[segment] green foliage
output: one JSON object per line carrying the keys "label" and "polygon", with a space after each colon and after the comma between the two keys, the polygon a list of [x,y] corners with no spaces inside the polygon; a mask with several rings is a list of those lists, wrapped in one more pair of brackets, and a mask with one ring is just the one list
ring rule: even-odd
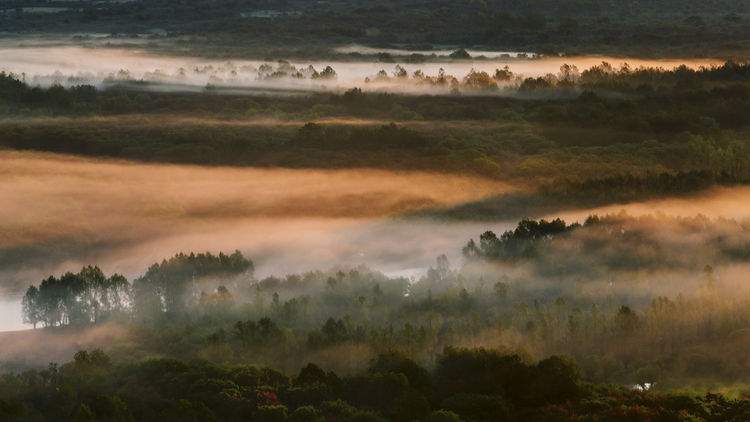
{"label": "green foliage", "polygon": [[[647,416],[668,419],[727,420],[745,417],[750,409],[746,400],[731,400],[719,395],[663,395],[619,389],[603,385],[585,386],[577,378],[575,368],[558,357],[552,357],[534,365],[512,364],[526,371],[527,379],[498,378],[501,383],[516,382],[512,387],[524,390],[522,394],[513,391],[503,394],[489,385],[477,386],[461,381],[460,386],[452,386],[449,397],[442,397],[446,390],[426,391],[424,395],[403,390],[408,384],[403,373],[375,374],[360,374],[344,377],[342,386],[332,391],[331,398],[316,405],[289,405],[288,393],[298,387],[297,382],[268,383],[269,379],[238,378],[236,374],[251,371],[270,373],[268,369],[231,365],[215,365],[200,361],[184,362],[166,359],[156,359],[138,363],[111,365],[108,358],[101,353],[80,351],[73,362],[49,369],[6,375],[0,379],[0,390],[6,392],[0,408],[7,420],[118,421],[148,420],[175,421],[181,420],[342,421],[421,420],[439,422],[467,420],[517,420],[522,417],[576,415],[597,420],[626,417]],[[479,364],[498,376],[498,366],[518,359],[487,350],[454,349],[448,351],[433,372],[418,368],[438,385],[448,366],[474,374]],[[523,402],[513,400],[522,396]]]}
{"label": "green foliage", "polygon": [[311,406],[300,406],[291,413],[289,420],[293,422],[317,422],[325,420],[320,416],[320,412],[315,408]]}
{"label": "green foliage", "polygon": [[[441,405],[448,410],[449,414],[459,415],[458,420],[486,421],[493,420],[509,420],[510,412],[509,408],[505,400],[500,396],[494,396],[471,393],[460,393],[452,396],[442,401]],[[455,420],[444,414],[441,414],[443,420]],[[430,420],[435,419],[433,416]]]}
{"label": "green foliage", "polygon": [[425,421],[428,422],[460,422],[461,420],[458,414],[447,410],[437,410],[429,414]]}
{"label": "green foliage", "polygon": [[[122,276],[116,273],[107,278],[98,267],[85,266],[78,274],[66,273],[59,278],[51,276],[36,286],[29,286],[22,300],[23,320],[35,326],[40,323],[47,327],[66,325],[84,325],[119,318],[127,318],[132,310],[137,310],[139,318],[154,318],[164,313],[172,314],[181,312],[184,308],[191,282],[212,277],[235,277],[241,275],[252,277],[253,264],[237,251],[229,256],[221,253],[217,256],[210,254],[179,254],[149,268],[145,275],[135,280],[133,286]],[[231,296],[225,286],[219,286],[216,294],[210,297],[204,294],[201,304],[215,303],[219,305],[231,304]]]}
{"label": "green foliage", "polygon": [[274,405],[270,406],[266,405],[267,406],[259,406],[254,415],[254,420],[262,422],[283,422],[287,420],[288,416],[288,411],[286,407],[282,405]]}
{"label": "green foliage", "polygon": [[62,275],[59,279],[51,276],[40,283],[39,287],[30,286],[23,298],[23,315],[24,321],[35,326],[40,323],[48,327],[71,324],[78,325],[101,322],[108,319],[125,316],[129,310],[130,292],[130,285],[124,277],[118,274],[106,277],[98,267],[86,266],[78,274],[68,273]]}
{"label": "green foliage", "polygon": [[463,250],[464,256],[469,259],[480,257],[489,259],[508,260],[523,258],[533,258],[537,256],[537,249],[540,243],[544,242],[556,236],[564,235],[567,231],[574,230],[579,227],[578,223],[567,227],[565,222],[558,218],[550,222],[543,220],[538,221],[530,220],[522,220],[514,231],[507,231],[498,238],[493,231],[487,231],[480,236],[479,247],[472,239]]}
{"label": "green foliage", "polygon": [[[462,350],[448,348],[438,364],[436,370],[436,394],[444,399],[443,404],[447,409],[452,410],[468,419],[486,419],[488,414],[506,414],[506,400],[517,406],[531,405],[542,406],[548,404],[558,404],[574,398],[579,394],[579,376],[576,369],[569,363],[557,357],[552,357],[539,362],[536,366],[529,366],[522,362],[519,356],[504,356],[496,352],[484,349]],[[487,408],[485,416],[473,415],[469,416],[465,413],[467,408],[475,409]]]}
{"label": "green foliage", "polygon": [[420,134],[405,128],[401,128],[394,124],[372,128],[354,128],[344,129],[333,127],[325,127],[312,123],[308,123],[299,130],[295,143],[304,148],[312,148],[318,150],[378,150],[396,148],[400,150],[418,149],[426,146],[426,142]]}
{"label": "green foliage", "polygon": [[[511,263],[533,263],[544,275],[596,273],[601,270],[600,276],[615,272],[636,270],[682,268],[690,267],[694,271],[700,271],[705,264],[693,263],[674,254],[653,229],[661,221],[676,225],[703,237],[703,243],[695,246],[694,253],[701,253],[706,249],[731,258],[745,256],[747,244],[743,242],[727,242],[723,234],[713,231],[719,230],[717,226],[701,226],[708,221],[705,217],[699,216],[692,218],[661,218],[657,216],[645,216],[634,218],[622,213],[618,215],[590,216],[582,224],[576,223],[568,225],[562,220],[521,220],[515,229],[506,231],[499,238],[492,230],[481,234],[478,243],[471,239],[462,250],[464,256],[469,262],[480,261],[493,261]],[[744,222],[735,222],[730,230],[740,235],[746,233],[747,227]],[[561,251],[567,250],[567,255]]]}
{"label": "green foliage", "polygon": [[253,262],[245,258],[238,250],[230,255],[221,253],[217,256],[210,253],[188,254],[178,254],[168,260],[152,265],[143,276],[134,281],[133,288],[134,306],[140,318],[152,318],[163,314],[178,314],[184,311],[186,303],[190,296],[192,284],[199,279],[226,277],[251,276],[254,269]]}

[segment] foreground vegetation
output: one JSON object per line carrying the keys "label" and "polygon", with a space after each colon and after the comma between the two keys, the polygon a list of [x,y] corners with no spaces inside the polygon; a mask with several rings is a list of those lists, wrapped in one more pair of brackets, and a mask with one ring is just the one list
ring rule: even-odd
{"label": "foreground vegetation", "polygon": [[365,371],[349,376],[340,376],[310,363],[292,377],[268,368],[246,365],[218,365],[203,361],[184,362],[172,359],[153,359],[126,365],[113,363],[101,350],[77,352],[71,362],[39,370],[4,376],[0,381],[0,415],[5,420],[139,421],[234,420],[274,421],[410,421],[451,422],[455,421],[554,420],[707,420],[740,421],[750,416],[750,401],[732,400],[711,393],[705,396],[655,394],[581,382],[574,366],[559,357],[551,357],[534,364],[525,363],[518,355],[506,355],[483,349],[447,349],[438,359],[434,369],[428,370],[402,355],[392,353],[380,355],[370,361]]}

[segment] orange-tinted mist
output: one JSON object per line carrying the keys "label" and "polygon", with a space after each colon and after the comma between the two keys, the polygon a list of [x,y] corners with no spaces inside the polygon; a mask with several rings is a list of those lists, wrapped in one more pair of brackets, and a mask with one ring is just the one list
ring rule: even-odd
{"label": "orange-tinted mist", "polygon": [[[0,274],[6,279],[1,288],[7,292],[15,292],[51,273],[74,269],[85,264],[98,264],[110,271],[120,271],[129,276],[138,275],[150,264],[181,251],[221,251],[242,250],[269,272],[284,273],[345,263],[394,263],[385,270],[405,270],[432,260],[436,254],[459,249],[462,240],[476,229],[458,225],[445,228],[424,227],[417,222],[401,223],[381,219],[429,207],[450,205],[510,190],[507,184],[486,179],[419,172],[396,172],[377,170],[305,170],[238,168],[148,164],[86,159],[62,155],[7,151],[0,153],[0,249]],[[458,243],[422,243],[425,234]],[[426,256],[415,263],[411,258],[415,251]]]}

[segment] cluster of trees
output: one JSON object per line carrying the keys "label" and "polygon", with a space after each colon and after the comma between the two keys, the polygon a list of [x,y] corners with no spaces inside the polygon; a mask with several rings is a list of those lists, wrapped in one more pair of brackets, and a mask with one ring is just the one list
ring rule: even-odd
{"label": "cluster of trees", "polygon": [[331,80],[336,79],[337,75],[334,69],[329,65],[319,72],[311,65],[302,70],[298,70],[286,62],[281,61],[277,69],[267,68],[263,69],[259,67],[259,75],[263,78],[275,79],[288,77],[298,79],[308,77],[313,80]]}
{"label": "cluster of trees", "polygon": [[671,70],[648,67],[632,68],[626,63],[622,64],[619,68],[615,68],[612,64],[605,62],[585,70],[578,75],[577,69],[573,72],[576,76],[569,78],[587,88],[601,88],[606,87],[612,90],[650,89],[647,87],[674,86],[684,89],[701,82],[733,82],[744,81],[750,78],[750,63],[730,60],[719,66],[700,67],[696,69],[683,65]]}
{"label": "cluster of trees", "polygon": [[25,75],[20,76],[0,70],[0,113],[12,112],[17,107],[26,107],[59,110],[63,110],[67,113],[74,113],[89,109],[98,96],[96,88],[90,85],[80,85],[67,88],[57,85],[48,88],[32,87],[25,83]]}
{"label": "cluster of trees", "polygon": [[400,84],[412,85],[416,87],[432,87],[443,88],[453,93],[459,93],[463,90],[467,92],[486,92],[499,91],[499,86],[510,86],[513,81],[517,82],[520,78],[515,76],[508,66],[496,69],[493,76],[484,71],[472,69],[460,80],[455,76],[447,73],[441,67],[436,76],[427,75],[420,69],[415,70],[410,76],[405,68],[400,65],[396,65],[391,77],[385,70],[380,70],[375,76],[365,78],[365,84],[373,83]]}
{"label": "cluster of trees", "polygon": [[[674,251],[670,246],[670,240],[660,239],[664,232],[654,229],[660,225],[676,231],[688,231],[701,238],[701,244],[683,248],[683,252],[689,251],[716,262],[743,258],[748,252],[748,243],[741,239],[749,232],[747,222],[713,222],[705,217],[687,218],[673,218],[646,216],[634,218],[624,214],[600,216],[591,215],[581,224],[577,223],[567,224],[562,219],[546,220],[523,220],[512,230],[505,231],[499,237],[491,230],[480,235],[478,243],[471,239],[462,250],[464,258],[470,261],[531,262],[541,273],[551,275],[582,274],[588,272],[604,275],[619,271],[627,271],[660,268],[667,270],[674,267],[698,270],[704,265]],[[726,232],[732,232],[731,241]]]}
{"label": "cluster of trees", "polygon": [[[522,220],[514,230],[504,232],[499,239],[493,231],[487,231],[481,235],[479,246],[472,238],[462,250],[464,257],[471,260],[479,258],[503,260],[513,260],[521,258],[533,258],[537,256],[537,249],[540,243],[580,227],[578,223],[568,225],[562,220],[558,218],[551,221],[541,220]],[[586,224],[594,220],[590,218]]]}
{"label": "cluster of trees", "polygon": [[632,68],[626,61],[618,68],[607,62],[581,70],[575,65],[563,64],[558,73],[534,78],[524,78],[513,73],[508,65],[495,69],[493,74],[472,69],[461,79],[447,73],[441,68],[436,76],[425,75],[419,68],[410,76],[404,67],[396,65],[391,77],[385,70],[380,70],[375,76],[366,78],[365,83],[377,82],[386,83],[411,84],[417,86],[431,86],[449,88],[454,92],[467,91],[498,91],[500,87],[505,88],[507,94],[518,92],[527,94],[531,93],[569,91],[615,92],[642,95],[655,95],[657,90],[674,90],[678,92],[709,88],[718,82],[730,84],[750,80],[750,62],[728,61],[721,65],[695,68],[682,65],[672,69],[657,67],[644,67]]}
{"label": "cluster of trees", "polygon": [[[742,91],[747,88],[739,86],[731,86],[731,84],[746,81],[750,78],[750,63],[739,61],[728,61],[721,65],[693,68],[683,65],[670,70],[659,67],[644,67],[632,68],[626,61],[617,68],[606,61],[587,69],[580,70],[574,65],[563,64],[557,74],[548,74],[542,77],[521,79],[516,79],[519,91],[526,92],[560,90],[569,90],[575,88],[586,91],[627,93],[637,95],[655,96],[666,91],[674,95],[703,89],[704,90],[713,88],[717,82],[727,84],[732,88]],[[509,74],[508,80],[512,80],[513,75]]]}
{"label": "cluster of trees", "polygon": [[[180,83],[190,78],[199,78],[207,80],[206,90],[212,90],[221,85],[236,86],[254,80],[301,80],[305,79],[319,81],[335,80],[337,76],[336,71],[330,66],[325,66],[320,72],[312,65],[300,69],[285,60],[280,60],[275,63],[271,62],[264,63],[257,67],[250,65],[243,65],[239,66],[229,62],[219,65],[208,65],[196,66],[190,69],[181,67],[172,74],[159,70],[144,73],[138,76],[133,75],[129,70],[121,69],[117,72],[109,74],[103,81],[105,87],[112,88],[146,87],[151,83]],[[85,75],[77,76],[71,76],[64,80],[63,74],[54,74],[51,76],[35,77],[33,82],[49,82],[50,78],[53,84],[78,85],[87,86],[85,82],[91,82]],[[92,74],[91,79],[95,78]]]}
{"label": "cluster of trees", "polygon": [[364,371],[343,376],[310,363],[292,377],[272,369],[247,365],[218,365],[203,361],[186,362],[172,359],[155,359],[119,365],[99,350],[79,351],[71,362],[58,366],[6,375],[0,381],[0,417],[7,421],[38,420],[83,421],[92,420],[131,421],[237,420],[274,421],[412,421],[443,422],[528,419],[535,420],[676,420],[690,418],[697,420],[744,420],[750,415],[750,404],[745,400],[732,400],[720,395],[658,394],[639,392],[611,386],[586,384],[580,380],[577,368],[566,360],[555,356],[530,364],[518,356],[482,349],[460,349],[448,348],[429,369],[397,353],[382,354],[372,359]]}
{"label": "cluster of trees", "polygon": [[[252,278],[254,266],[251,260],[245,258],[238,250],[229,255],[222,253],[215,255],[210,253],[188,254],[180,253],[169,259],[153,265],[144,274],[133,282],[133,302],[135,315],[139,318],[154,318],[164,314],[180,314],[192,303],[198,301],[206,302],[208,298],[204,294],[208,280],[218,280],[222,283],[234,283]],[[223,284],[216,287],[214,302],[230,301],[231,297]]]}
{"label": "cluster of trees", "polygon": [[52,327],[64,325],[86,325],[103,321],[129,312],[130,306],[130,284],[123,275],[115,274],[108,277],[97,267],[87,266],[77,273],[68,272],[57,278],[51,276],[40,283],[38,287],[31,285],[22,299],[23,321],[36,327],[39,323],[47,327]]}
{"label": "cluster of trees", "polygon": [[[51,276],[40,283],[38,287],[33,285],[28,288],[22,300],[23,318],[26,323],[48,327],[67,325],[85,325],[102,322],[114,318],[127,319],[134,313],[139,319],[157,318],[164,314],[178,314],[195,302],[206,306],[215,305],[224,306],[233,300],[226,286],[220,285],[214,289],[210,281],[215,279],[225,283],[236,283],[240,280],[252,278],[253,263],[237,251],[230,255],[205,253],[178,254],[169,259],[151,266],[144,275],[134,280],[132,286],[123,275],[114,274],[107,278],[98,267],[87,266],[77,273],[66,273],[58,278]],[[210,294],[205,292],[209,287],[213,290]]]}
{"label": "cluster of trees", "polygon": [[708,137],[695,136],[690,139],[688,144],[690,152],[696,166],[705,166],[708,168],[704,172],[718,180],[731,183],[744,183],[750,179],[750,149],[748,149],[748,144],[736,140],[716,139]]}

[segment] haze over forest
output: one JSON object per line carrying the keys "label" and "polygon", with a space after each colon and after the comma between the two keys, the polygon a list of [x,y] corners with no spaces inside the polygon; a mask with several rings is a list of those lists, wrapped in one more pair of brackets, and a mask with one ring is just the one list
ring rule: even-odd
{"label": "haze over forest", "polygon": [[365,421],[668,420],[745,421],[750,417],[750,154],[750,1],[746,0],[565,0],[335,1],[263,0],[171,1],[7,0],[0,2],[0,421]]}

